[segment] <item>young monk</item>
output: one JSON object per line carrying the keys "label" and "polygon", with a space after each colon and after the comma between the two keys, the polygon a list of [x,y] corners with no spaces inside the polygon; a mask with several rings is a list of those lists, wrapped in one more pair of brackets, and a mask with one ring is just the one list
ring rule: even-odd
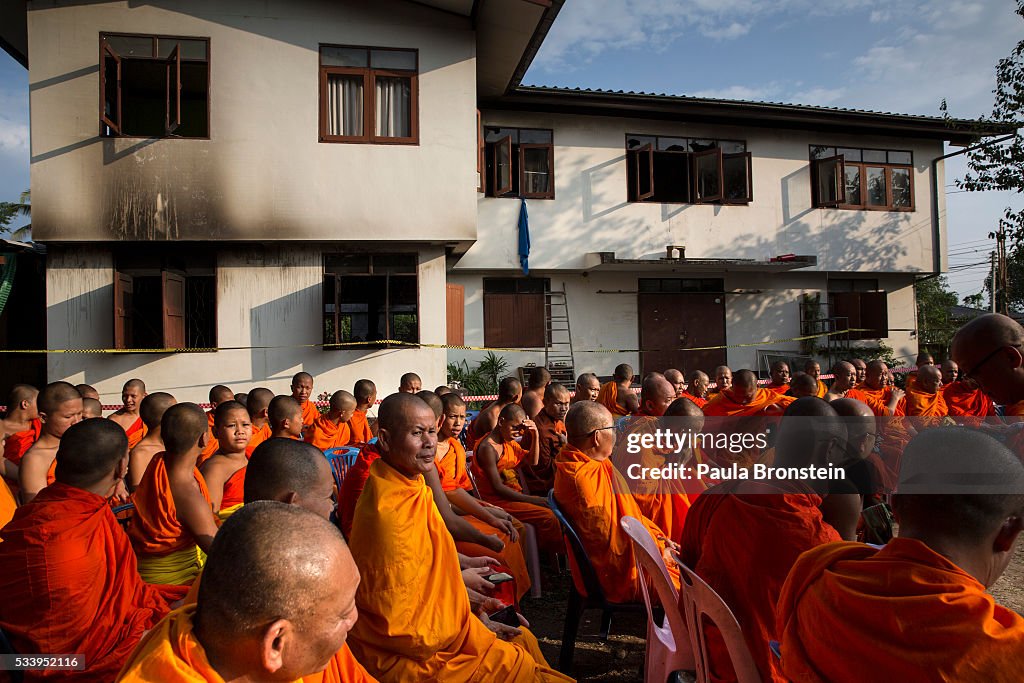
{"label": "young monk", "polygon": [[83,419],[102,418],[102,404],[97,400],[92,398],[84,397],[83,400]]}
{"label": "young monk", "polygon": [[82,383],[84,384],[79,384],[75,387],[83,398],[91,398],[100,401],[100,396],[97,390],[91,385]]}
{"label": "young monk", "polygon": [[545,391],[546,387],[551,384],[551,377],[550,372],[545,368],[540,366],[532,369],[529,376],[527,386],[523,392],[520,403],[530,419],[535,419],[537,415],[542,410]]}
{"label": "young monk", "polygon": [[821,369],[820,364],[816,361],[810,360],[805,363],[804,372],[812,377],[817,382],[817,391],[815,395],[819,398],[824,398],[828,391],[827,385],[820,379]]}
{"label": "young monk", "polygon": [[200,471],[206,483],[213,509],[223,520],[242,504],[246,466],[248,462],[245,452],[252,435],[252,427],[247,408],[234,400],[220,402],[215,411],[214,432],[219,444],[219,450],[200,467]]}
{"label": "young monk", "polygon": [[232,391],[227,386],[221,385],[214,385],[209,392],[209,402],[212,407],[206,412],[208,424],[208,432],[206,441],[206,445],[200,454],[198,462],[200,466],[215,453],[219,451],[219,445],[216,437],[214,425],[214,416],[216,407],[225,402],[234,400]]}
{"label": "young monk", "polygon": [[361,445],[367,443],[374,437],[367,417],[368,411],[376,402],[376,388],[374,383],[366,378],[356,381],[352,392],[356,399],[357,403],[355,411],[349,421],[349,425],[351,432],[351,445]]}
{"label": "young monk", "polygon": [[271,438],[272,430],[269,423],[268,411],[270,402],[274,399],[273,391],[263,387],[258,387],[248,393],[246,404],[252,426],[252,436],[246,450],[247,458],[251,456],[257,446],[264,441]]}
{"label": "young monk", "polygon": [[442,397],[447,394],[452,393],[452,389],[446,385],[441,385],[435,388],[434,393]]}
{"label": "young monk", "polygon": [[131,379],[123,385],[122,394],[122,408],[116,411],[108,417],[122,427],[126,432],[129,442],[129,448],[134,448],[145,435],[145,426],[138,412],[141,402],[146,395],[146,388],[144,382],[139,379]]}
{"label": "young monk", "polygon": [[527,490],[543,495],[552,488],[554,479],[554,460],[560,449],[566,444],[566,428],[563,421],[570,405],[570,398],[568,390],[560,384],[549,384],[545,391],[542,409],[536,416],[534,420],[537,426],[539,442],[539,458],[536,466],[526,463],[522,466]]}
{"label": "young monk", "polygon": [[3,457],[6,462],[3,476],[16,482],[18,475],[18,468],[24,455],[40,436],[42,428],[37,403],[39,391],[35,387],[25,384],[17,384],[12,388],[7,401],[8,410],[2,422],[2,436],[4,440]]}
{"label": "young monk", "polygon": [[327,520],[296,505],[259,500],[244,506],[225,523],[212,550],[195,603],[174,611],[145,636],[126,663],[118,680],[127,682],[156,681],[171,683],[231,680],[295,680],[322,672],[327,665],[347,667],[335,671],[341,681],[366,681],[361,667],[347,659],[335,661],[335,655],[344,648],[347,633],[358,617],[354,598],[359,579],[351,554],[335,528]]}
{"label": "young monk", "polygon": [[632,542],[620,525],[622,517],[631,516],[641,521],[651,534],[662,553],[671,576],[678,587],[679,573],[674,559],[667,553],[680,547],[668,540],[665,532],[643,514],[629,490],[629,486],[610,460],[615,444],[615,422],[610,412],[601,404],[581,401],[570,409],[566,418],[569,442],[561,450],[555,461],[554,493],[559,506],[572,521],[591,560],[606,598],[613,602],[637,602],[643,600],[642,578],[637,568]]}
{"label": "young monk", "polygon": [[82,398],[74,386],[66,382],[54,382],[46,386],[40,393],[37,400],[41,427],[40,437],[24,455],[19,468],[18,479],[22,504],[27,504],[44,488],[53,480],[48,481],[53,463],[62,437],[69,427],[81,421],[82,417]]}
{"label": "young monk", "polygon": [[422,390],[422,380],[418,374],[410,372],[402,375],[400,379],[400,384],[398,390],[401,393],[410,393],[415,394]]}
{"label": "young monk", "polygon": [[246,405],[248,396],[248,393],[244,392],[240,392],[233,395],[233,399],[237,402],[241,403],[242,405]]}
{"label": "young monk", "polygon": [[330,399],[329,412],[322,415],[315,420],[311,430],[307,432],[305,440],[322,451],[349,445],[353,441],[349,423],[356,409],[357,401],[351,393],[342,390],[334,393]]}
{"label": "young monk", "polygon": [[508,567],[515,580],[518,600],[522,598],[531,586],[520,536],[522,529],[510,514],[500,508],[480,502],[471,494],[472,484],[467,473],[466,454],[458,438],[465,424],[466,416],[466,404],[458,395],[451,393],[442,397],[442,420],[439,432],[435,460],[441,486],[449,503],[466,515],[464,519],[484,534],[498,536],[505,547],[498,551],[475,543],[457,542],[456,547],[460,553],[473,557],[486,556],[492,557]]}
{"label": "young monk", "polygon": [[302,410],[293,397],[284,395],[273,397],[268,407],[268,421],[270,425],[272,438],[288,438],[302,440],[304,426]]}
{"label": "young monk", "polygon": [[469,425],[466,440],[467,450],[473,450],[478,442],[489,434],[497,423],[499,414],[507,405],[520,403],[522,393],[522,383],[514,377],[506,377],[499,382],[497,400],[485,407]]}
{"label": "young monk", "polygon": [[56,481],[20,510],[0,534],[0,589],[4,597],[0,604],[0,625],[16,650],[22,653],[74,653],[84,657],[86,671],[26,672],[26,680],[112,680],[141,636],[171,610],[171,602],[184,597],[183,588],[150,586],[140,579],[132,546],[109,508],[108,500],[127,471],[127,437],[120,427],[107,420],[89,420],[71,426],[63,435],[57,456]]}
{"label": "young monk", "polygon": [[680,396],[693,402],[697,407],[701,408],[707,403],[710,380],[706,373],[696,370],[691,373],[689,382],[686,391]]}
{"label": "young monk", "polygon": [[582,373],[577,377],[575,388],[575,394],[573,398],[573,403],[583,401],[597,401],[597,398],[600,393],[601,385],[597,376],[593,373]]}
{"label": "young monk", "polygon": [[[538,545],[544,551],[561,552],[564,548],[560,526],[549,507],[545,497],[524,494],[515,469],[525,463],[535,465],[539,462],[539,436],[536,424],[527,418],[522,408],[514,403],[503,407],[493,431],[477,444],[472,467],[482,499],[505,510],[519,521],[535,526]],[[525,445],[517,443],[520,437]]]}
{"label": "young monk", "polygon": [[[808,550],[794,565],[778,599],[777,639],[781,641],[781,670],[789,681],[912,680],[958,681],[975,683],[1019,680],[1024,658],[1024,617],[997,604],[986,590],[998,579],[1013,557],[1024,519],[1024,467],[1006,447],[976,430],[943,427],[919,434],[905,450],[899,486],[892,502],[900,534],[881,549],[859,543],[833,543]],[[966,475],[974,482],[973,493],[958,493]]]}
{"label": "young monk", "polygon": [[310,400],[312,395],[314,381],[311,374],[304,372],[299,372],[293,376],[291,385],[292,397],[299,405],[301,412],[304,433],[310,429],[314,421],[320,414],[319,410],[315,404]]}
{"label": "young monk", "polygon": [[638,399],[631,389],[632,381],[634,374],[633,368],[627,364],[620,364],[615,369],[612,380],[602,386],[598,396],[597,401],[606,407],[614,415],[620,416],[634,414],[638,409]]}
{"label": "young monk", "polygon": [[205,481],[196,466],[197,457],[205,444],[207,424],[204,412],[194,403],[179,403],[167,409],[161,421],[161,433],[166,450],[154,456],[134,494],[135,515],[129,528],[129,534],[138,559],[140,576],[149,583],[180,585],[188,585],[195,579],[202,565],[203,554],[208,552],[217,531],[217,520],[213,512]]}
{"label": "young monk", "polygon": [[433,470],[436,445],[433,411],[419,398],[400,393],[386,398],[378,413],[381,458],[374,462],[356,511],[350,546],[363,578],[355,598],[362,617],[353,628],[348,640],[353,652],[370,673],[389,681],[556,681],[569,679],[549,669],[533,642],[531,650],[501,639],[520,635],[520,630],[490,622],[484,610],[474,616],[459,569],[458,554],[422,475]]}
{"label": "young monk", "polygon": [[777,361],[772,364],[770,371],[770,382],[766,388],[775,392],[778,394],[783,395],[789,391],[789,387],[791,376],[789,365],[783,361]]}
{"label": "young monk", "polygon": [[171,394],[164,392],[156,392],[146,396],[142,401],[139,409],[140,415],[146,426],[147,434],[130,452],[127,484],[129,492],[134,492],[154,456],[165,449],[161,434],[161,423],[163,416],[167,409],[176,404],[176,400]]}

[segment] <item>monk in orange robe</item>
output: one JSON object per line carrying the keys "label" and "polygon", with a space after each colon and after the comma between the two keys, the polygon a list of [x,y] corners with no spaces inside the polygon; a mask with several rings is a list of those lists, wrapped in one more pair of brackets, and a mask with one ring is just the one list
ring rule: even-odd
{"label": "monk in orange robe", "polygon": [[[762,429],[766,418],[774,419],[791,403],[795,400],[793,397],[780,395],[771,390],[758,388],[755,374],[749,370],[738,370],[732,378],[732,386],[718,393],[701,408],[707,417],[746,417],[755,418],[748,424],[738,424],[731,422],[729,426],[736,432],[743,431],[753,433]],[[761,450],[756,446],[751,446],[739,452],[731,451],[726,448],[708,448],[707,453],[713,460],[727,465],[735,462],[745,468],[761,458]]]}
{"label": "monk in orange robe", "polygon": [[351,442],[351,431],[349,423],[355,411],[357,402],[354,396],[346,391],[337,391],[331,396],[329,411],[315,419],[311,428],[306,434],[305,440],[322,451],[345,446]]}
{"label": "monk in orange robe", "polygon": [[252,426],[252,436],[246,450],[246,457],[250,457],[259,444],[271,438],[272,434],[272,429],[269,423],[269,405],[275,396],[272,391],[263,387],[258,387],[249,392],[246,399],[246,405]]}
{"label": "monk in orange robe", "polygon": [[526,387],[523,392],[520,403],[530,419],[535,419],[543,408],[544,397],[546,388],[550,385],[552,380],[550,372],[543,366],[534,367],[530,372],[529,379]]}
{"label": "monk in orange robe", "polygon": [[[836,530],[826,522],[819,508],[824,498],[817,490],[821,482],[736,480],[723,482],[701,494],[690,509],[683,535],[681,559],[722,597],[738,619],[752,656],[764,681],[784,682],[779,663],[768,647],[771,640],[776,640],[775,615],[776,597],[790,569],[801,553],[822,544],[842,540]],[[780,424],[773,467],[797,467],[820,466],[841,460],[845,432],[833,408],[815,397],[806,397],[795,402]],[[735,680],[731,661],[717,629],[709,628],[707,632],[710,677],[712,681]]]}
{"label": "monk in orange robe", "polygon": [[673,368],[669,368],[663,373],[666,380],[672,384],[675,390],[675,397],[678,398],[682,397],[686,392],[686,382],[685,377],[680,370]]}
{"label": "monk in orange robe", "polygon": [[698,370],[690,374],[689,382],[686,390],[678,397],[688,399],[694,403],[697,407],[702,408],[707,403],[710,380],[706,373]]}
{"label": "monk in orange robe", "polygon": [[810,360],[804,365],[804,372],[812,377],[815,381],[817,385],[817,391],[815,395],[819,398],[824,398],[828,391],[827,385],[820,379],[821,371],[820,363]]}
{"label": "monk in orange robe", "polygon": [[485,407],[467,427],[466,448],[470,451],[475,450],[476,444],[487,436],[494,428],[497,423],[499,414],[507,405],[519,403],[522,395],[522,383],[514,377],[506,377],[500,381],[496,401]]}
{"label": "monk in orange robe", "polygon": [[582,373],[577,378],[575,388],[575,394],[572,399],[573,403],[584,401],[596,401],[601,389],[601,384],[595,373]]}
{"label": "monk in orange robe", "polygon": [[17,482],[18,468],[23,456],[41,435],[41,424],[38,411],[37,400],[39,392],[35,387],[25,384],[15,384],[8,397],[6,414],[2,422],[2,435],[4,443],[3,457],[6,462],[3,477]]}
{"label": "monk in orange robe", "polygon": [[206,440],[206,445],[200,455],[198,461],[200,466],[209,458],[218,451],[219,447],[215,433],[214,418],[215,408],[222,403],[228,401],[234,401],[234,395],[229,387],[222,385],[215,385],[210,389],[209,396],[210,410],[206,411],[208,423],[208,432]]}
{"label": "monk in orange robe", "polygon": [[129,459],[129,471],[126,481],[129,492],[134,492],[153,457],[165,449],[161,434],[161,420],[166,410],[177,402],[171,394],[164,392],[155,392],[142,399],[139,410],[140,416],[146,427],[146,435],[131,449]]}
{"label": "monk in orange robe", "polygon": [[121,671],[118,681],[191,682],[201,680],[253,680],[294,679],[362,683],[375,680],[353,659],[346,645],[347,634],[358,617],[354,596],[360,579],[352,556],[337,530],[322,517],[301,507],[274,501],[255,501],[244,506],[225,523],[216,540],[199,589],[197,603],[177,609],[145,636]]}
{"label": "monk in orange robe", "polygon": [[785,395],[789,390],[789,386],[791,375],[789,365],[783,361],[776,361],[771,365],[770,372],[770,382],[765,388],[774,392],[780,395]]}
{"label": "monk in orange robe", "polygon": [[563,421],[571,402],[570,394],[564,386],[557,384],[548,384],[545,390],[541,409],[533,419],[537,426],[539,441],[539,458],[536,467],[527,463],[523,464],[524,483],[526,490],[543,495],[552,488],[554,476],[554,460],[566,440],[566,429]]}
{"label": "monk in orange robe", "polygon": [[129,449],[134,448],[145,435],[145,426],[139,414],[141,402],[146,397],[146,390],[145,383],[140,379],[131,379],[123,385],[122,394],[122,407],[108,417],[118,424],[125,430],[129,440]]}
{"label": "monk in orange robe", "polygon": [[[548,505],[545,497],[524,494],[516,470],[524,463],[536,465],[539,459],[539,438],[536,424],[527,418],[522,408],[515,404],[511,404],[502,409],[496,427],[477,445],[472,466],[474,475],[482,499],[505,510],[519,521],[535,527],[538,545],[543,551],[560,552],[565,551],[560,525]],[[525,447],[516,441],[521,438]]]}
{"label": "monk in orange robe", "polygon": [[906,391],[918,390],[919,372],[922,368],[934,366],[934,359],[932,355],[926,352],[922,352],[918,354],[915,364],[915,372],[911,373],[906,376]]}
{"label": "monk in orange robe", "polygon": [[865,379],[854,387],[858,393],[855,397],[868,405],[877,417],[892,416],[900,400],[904,395],[903,391],[887,383],[886,379],[888,371],[887,365],[882,360],[874,360],[866,365],[865,374]]}
{"label": "monk in orange robe", "polygon": [[370,466],[380,457],[380,451],[377,444],[368,444],[362,447],[353,465],[349,467],[338,495],[338,525],[347,539],[351,537],[352,524],[354,520],[356,506],[369,477]]}
{"label": "monk in orange robe", "polygon": [[459,571],[457,552],[422,475],[435,469],[433,460],[436,449],[435,418],[432,410],[416,397],[400,393],[388,397],[380,406],[378,417],[382,457],[371,465],[369,478],[358,505],[350,544],[363,578],[355,597],[361,617],[353,628],[349,641],[353,652],[370,673],[387,681],[562,681],[571,680],[554,671],[521,646],[501,639],[519,635],[519,630],[491,622],[482,609],[475,616]]}
{"label": "monk in orange robe", "polygon": [[[638,571],[632,541],[619,525],[623,516],[630,516],[640,520],[647,528],[665,557],[667,567],[678,588],[679,574],[674,560],[667,552],[679,549],[659,526],[644,515],[630,491],[628,485],[610,460],[615,444],[614,419],[603,405],[583,401],[573,406],[566,419],[571,439],[556,458],[554,494],[559,506],[572,522],[590,558],[606,598],[613,602],[635,602],[643,600],[641,577]],[[572,573],[578,592],[585,595],[585,588],[576,580],[580,575],[578,568]]]}
{"label": "monk in orange robe", "polygon": [[299,405],[301,411],[303,427],[303,433],[307,432],[311,427],[316,418],[320,416],[320,412],[316,405],[312,400],[313,382],[313,378],[311,374],[304,372],[299,372],[293,376],[291,384],[292,397]]}
{"label": "monk in orange robe", "polygon": [[[918,435],[907,448],[893,505],[900,534],[881,549],[858,543],[833,543],[807,551],[795,564],[780,594],[776,635],[781,644],[781,669],[788,680],[813,682],[871,680],[926,680],[977,683],[1018,681],[1024,661],[1024,617],[997,604],[985,590],[995,582],[1013,557],[1024,518],[1024,470],[1018,458],[995,440],[973,429],[937,428]],[[970,495],[964,495],[963,476],[970,475],[976,484]]]}
{"label": "monk in orange robe", "polygon": [[293,397],[280,395],[273,398],[270,402],[267,410],[269,423],[271,430],[271,438],[286,438],[302,440],[305,432],[305,426],[302,415],[302,409]]}
{"label": "monk in orange robe", "polygon": [[206,484],[196,465],[197,458],[205,443],[207,421],[201,408],[192,403],[179,403],[167,409],[161,421],[161,431],[166,451],[154,456],[134,494],[135,515],[129,528],[129,535],[138,558],[140,574],[147,582],[174,585],[189,585],[202,567],[203,553],[207,553],[218,528]]}
{"label": "monk in orange robe", "polygon": [[82,407],[82,398],[74,386],[66,382],[54,382],[46,386],[39,394],[37,400],[41,426],[40,436],[24,455],[18,470],[18,478],[21,500],[23,504],[30,502],[39,492],[49,484],[48,475],[54,462],[61,438],[68,428],[81,421]]}
{"label": "monk in orange robe", "polygon": [[210,495],[210,501],[215,512],[229,511],[242,503],[244,478],[244,471],[248,462],[245,452],[251,438],[252,428],[247,408],[233,399],[219,404],[215,410],[214,436],[218,441],[219,447],[217,452],[201,465],[200,470]]}
{"label": "monk in orange robe", "polygon": [[466,454],[459,440],[459,435],[464,427],[466,418],[466,403],[456,394],[450,393],[442,396],[443,412],[435,461],[442,489],[451,506],[465,513],[463,518],[483,534],[497,536],[505,546],[499,551],[474,543],[456,542],[457,551],[471,557],[487,556],[492,557],[507,567],[514,579],[517,599],[521,599],[531,587],[531,580],[528,573],[521,537],[524,529],[511,515],[500,508],[477,500],[471,493],[473,487],[467,471]]}
{"label": "monk in orange robe", "polygon": [[858,358],[853,358],[848,360],[855,368],[857,379],[856,384],[862,384],[866,379],[867,364],[865,360]]}
{"label": "monk in orange robe", "polygon": [[606,407],[613,415],[620,416],[634,414],[638,409],[639,402],[631,387],[634,374],[633,368],[627,364],[620,364],[615,369],[612,380],[602,385],[597,401]]}
{"label": "monk in orange robe", "polygon": [[367,443],[374,437],[368,419],[368,412],[376,402],[376,385],[368,379],[361,379],[356,382],[353,388],[353,393],[357,402],[356,408],[349,422],[351,433],[351,439],[349,445],[360,446]]}
{"label": "monk in orange robe", "polygon": [[83,657],[87,667],[85,671],[25,671],[25,681],[111,681],[141,636],[171,610],[171,602],[184,597],[183,589],[149,586],[139,576],[130,543],[106,502],[127,470],[127,437],[121,428],[106,420],[90,420],[72,425],[64,434],[57,456],[57,481],[20,509],[0,534],[0,587],[4,597],[0,604],[0,626],[18,653],[74,653]]}
{"label": "monk in orange robe", "polygon": [[978,386],[976,382],[970,379],[958,380],[958,364],[951,359],[947,359],[941,364],[942,378],[942,395],[951,416],[983,417],[992,417],[997,415],[994,403]]}
{"label": "monk in orange robe", "polygon": [[422,389],[422,380],[419,375],[413,372],[407,372],[400,377],[400,381],[398,389],[398,393],[405,393],[418,394]]}

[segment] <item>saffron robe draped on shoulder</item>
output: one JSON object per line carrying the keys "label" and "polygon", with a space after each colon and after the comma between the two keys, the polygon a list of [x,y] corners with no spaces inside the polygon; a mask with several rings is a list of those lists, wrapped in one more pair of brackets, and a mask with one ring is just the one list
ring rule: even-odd
{"label": "saffron robe draped on shoulder", "polygon": [[302,413],[302,419],[304,427],[310,427],[321,414],[315,403],[311,400],[307,400],[300,405]]}
{"label": "saffron robe draped on shoulder", "polygon": [[[732,398],[728,390],[717,393],[703,408],[704,414],[708,417],[750,418],[742,422],[719,422],[717,429],[724,433],[754,433],[763,431],[766,421],[776,422],[780,417],[764,413],[767,408],[774,406],[784,409],[796,399],[790,396],[780,395],[766,389],[758,388],[750,402],[745,404],[739,403]],[[738,451],[724,447],[705,447],[702,452],[714,465],[729,466],[734,463],[742,467],[750,467],[762,457],[761,449],[756,444]],[[707,423],[704,429],[710,429]]]}
{"label": "saffron robe draped on shoulder", "polygon": [[794,566],[779,598],[777,634],[781,643],[782,669],[790,680],[814,682],[877,680],[973,683],[1007,683],[1020,680],[1024,662],[1024,618],[997,604],[979,581],[917,539],[896,538],[880,549],[854,542],[831,543],[806,552]]}
{"label": "saffron robe draped on shoulder", "polygon": [[775,393],[779,395],[784,395],[788,392],[790,388],[790,384],[768,384],[764,388]]}
{"label": "saffron robe draped on shoulder", "polygon": [[598,395],[597,402],[602,404],[611,412],[613,416],[620,416],[629,415],[629,411],[618,403],[618,395],[619,387],[615,381],[610,381],[602,386]]}
{"label": "saffron robe draped on shoulder", "polygon": [[52,670],[26,672],[26,681],[48,680],[111,681],[142,635],[170,611],[170,603],[185,596],[184,588],[149,586],[140,578],[131,544],[102,496],[57,482],[41,491],[32,502],[22,507],[1,533],[0,551],[0,624],[18,653],[71,653],[83,655],[89,670],[77,672]]}
{"label": "saffron robe draped on shoulder", "polygon": [[[154,456],[146,470],[134,494],[135,514],[129,526],[129,536],[139,560],[139,570],[144,579],[152,583],[186,585],[193,581],[203,563],[203,556],[190,532],[183,527],[178,519],[169,481],[165,460],[165,452],[161,452]],[[194,468],[194,476],[206,501],[210,505],[210,497],[204,480],[198,468]]]}
{"label": "saffron robe draped on shoulder", "polygon": [[339,493],[338,512],[338,524],[346,538],[350,538],[357,502],[369,477],[370,467],[373,462],[380,458],[380,453],[375,444],[368,444],[361,449],[354,464],[348,470]]}
{"label": "saffron robe draped on shoulder", "polygon": [[[638,503],[630,493],[627,484],[610,460],[594,461],[572,445],[568,444],[562,448],[555,462],[555,497],[560,507],[570,519],[586,550],[607,599],[612,602],[635,602],[643,600],[641,578],[637,569],[633,543],[619,524],[623,516],[631,516],[641,521],[654,538],[660,550],[664,550],[664,531],[642,513]],[[678,569],[673,562],[668,568],[677,588],[679,583]],[[578,568],[572,574],[578,591],[586,596],[585,588],[576,580],[580,575]],[[575,564],[575,557],[569,553],[570,563]]]}
{"label": "saffron robe draped on shoulder", "polygon": [[[769,649],[769,641],[777,640],[775,626],[775,608],[778,595],[791,567],[801,553],[824,543],[841,540],[839,534],[823,520],[820,510],[821,496],[811,493],[791,493],[760,483],[745,486],[743,482],[726,482],[713,487],[699,496],[690,510],[683,536],[681,559],[716,591],[731,609],[742,626],[745,639],[764,681],[785,682],[778,661]],[[717,630],[709,629],[708,638],[710,672],[712,681],[733,681],[735,677],[724,642]],[[758,493],[734,494],[739,485]]]}
{"label": "saffron robe draped on shoulder", "polygon": [[314,420],[312,429],[308,431],[304,440],[322,451],[335,448],[346,446],[350,443],[351,431],[347,422],[336,423],[325,414],[319,416]]}
{"label": "saffron robe draped on shoulder", "polygon": [[224,484],[223,493],[220,508],[224,510],[244,503],[244,484],[247,467],[242,467],[229,477]]}
{"label": "saffron robe draped on shoulder", "polygon": [[879,389],[873,389],[863,383],[855,385],[854,389],[868,399],[858,398],[866,403],[878,417],[892,415],[887,406],[892,398],[893,387],[889,386],[884,386]]}
{"label": "saffron robe draped on shoulder", "polygon": [[32,420],[29,429],[18,432],[7,436],[4,442],[3,458],[15,465],[19,466],[24,455],[38,439],[41,433],[41,420],[37,418]]}
{"label": "saffron robe draped on shoulder", "polygon": [[366,411],[357,410],[353,412],[352,418],[348,422],[351,432],[351,436],[350,445],[361,444],[368,443],[373,437],[372,431],[369,425],[368,419]]}
{"label": "saffron robe draped on shoulder", "polygon": [[854,387],[846,392],[845,398],[855,399],[863,403],[869,407],[876,416],[884,416],[889,414],[886,403],[880,400],[874,395]]}
{"label": "saffron robe draped on shoulder", "polygon": [[[527,568],[523,546],[524,539],[523,534],[524,530],[521,523],[516,524],[520,537],[514,544],[507,534],[483,520],[466,513],[463,519],[484,534],[497,535],[506,546],[499,552],[478,544],[456,541],[457,551],[465,555],[475,557],[487,556],[495,558],[506,567],[514,578],[516,591],[516,599],[521,599],[532,585]],[[448,439],[449,449],[442,459],[434,459],[442,489],[446,493],[462,488],[471,495],[472,487],[466,468],[466,452],[456,438]]]}
{"label": "saffron robe draped on shoulder", "polygon": [[719,392],[712,399],[708,401],[702,409],[706,416],[715,417],[749,416],[759,414],[772,405],[777,405],[784,408],[794,401],[794,397],[780,395],[766,389],[758,388],[753,398],[749,403],[741,404],[732,399],[728,392]]}
{"label": "saffron robe draped on shoulder", "polygon": [[265,441],[270,439],[272,435],[272,430],[268,422],[261,427],[253,427],[252,436],[245,450],[247,457],[250,457],[257,446]]}
{"label": "saffron robe draped on shoulder", "polygon": [[554,460],[562,446],[562,441],[559,436],[566,436],[566,428],[563,420],[554,420],[543,410],[533,419],[538,429],[539,443],[539,457],[537,466],[524,463],[522,467],[526,486],[531,494],[545,496],[552,486],[554,475]]}
{"label": "saffron robe draped on shoulder", "polygon": [[[482,499],[503,509],[521,522],[535,527],[537,542],[541,550],[552,552],[564,552],[564,545],[561,528],[553,512],[547,507],[525,502],[514,501],[500,496],[493,488],[490,481],[479,466],[476,458],[474,458],[472,468],[479,492]],[[514,440],[498,445],[502,448],[496,464],[498,472],[504,485],[518,492],[523,492],[516,470],[528,455],[527,451]]]}
{"label": "saffron robe draped on shoulder", "polygon": [[703,409],[704,405],[707,403],[708,399],[699,397],[688,392],[684,392],[680,398],[686,398],[690,400],[698,406],[698,407]]}
{"label": "saffron robe draped on shoulder", "polygon": [[140,416],[132,425],[125,430],[128,438],[128,444],[129,450],[136,446],[148,432]]}
{"label": "saffron robe draped on shoulder", "polygon": [[2,529],[13,517],[18,506],[17,502],[6,481],[0,478],[0,529]]}
{"label": "saffron robe draped on shoulder", "polygon": [[824,398],[824,397],[828,392],[828,387],[824,382],[819,379],[817,382],[817,390],[815,395],[820,398]]}
{"label": "saffron robe draped on shoulder", "polygon": [[377,679],[370,675],[366,670],[355,658],[346,642],[342,647],[331,659],[324,671],[304,676],[301,683],[376,683]]}
{"label": "saffron robe draped on shoulder", "polygon": [[206,442],[197,460],[197,466],[203,463],[219,451],[219,440],[214,436],[215,410],[211,410],[206,413],[208,424],[208,428],[206,438]]}
{"label": "saffron robe draped on shoulder", "polygon": [[994,403],[980,388],[971,388],[959,380],[942,387],[942,395],[948,410],[948,415],[955,416],[989,417],[996,415]]}
{"label": "saffron robe draped on shoulder", "polygon": [[350,545],[362,578],[355,599],[361,615],[349,635],[349,646],[368,671],[382,681],[404,683],[423,681],[458,683],[470,681],[512,683],[570,680],[534,659],[522,646],[500,640],[472,613],[461,575],[455,545],[435,505],[432,493],[421,476],[409,479],[379,459],[370,466],[370,474],[356,509]]}

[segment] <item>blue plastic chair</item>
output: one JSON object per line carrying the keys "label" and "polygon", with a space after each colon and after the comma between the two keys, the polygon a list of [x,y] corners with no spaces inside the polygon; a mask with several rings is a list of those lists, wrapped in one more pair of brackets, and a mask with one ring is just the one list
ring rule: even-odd
{"label": "blue plastic chair", "polygon": [[581,540],[568,518],[559,507],[552,489],[547,498],[549,506],[561,525],[563,536],[569,540],[569,544],[576,566],[581,574],[580,578],[587,595],[582,595],[577,591],[575,579],[572,583],[567,606],[558,670],[565,674],[571,673],[577,636],[580,622],[586,609],[600,609],[602,613],[600,639],[607,640],[610,629],[612,615],[616,612],[630,612],[639,613],[646,612],[646,606],[643,602],[625,603],[612,603],[607,600],[594,569],[584,548]]}
{"label": "blue plastic chair", "polygon": [[131,511],[134,511],[135,507],[134,502],[129,502],[129,503],[112,508],[112,512],[115,516],[120,526],[126,531],[133,515],[127,516],[123,518],[117,517],[120,513]]}
{"label": "blue plastic chair", "polygon": [[324,452],[331,466],[332,472],[339,494],[347,472],[355,463],[360,451],[360,448],[345,446],[347,447],[332,448]]}

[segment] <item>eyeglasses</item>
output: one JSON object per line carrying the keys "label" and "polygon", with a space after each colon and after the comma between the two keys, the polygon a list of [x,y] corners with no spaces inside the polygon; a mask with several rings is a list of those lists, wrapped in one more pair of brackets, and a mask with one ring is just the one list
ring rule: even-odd
{"label": "eyeglasses", "polygon": [[1013,348],[1019,351],[1022,349],[1022,345],[1010,345],[997,348],[988,354],[969,371],[961,372],[962,378],[978,381],[974,374],[993,358],[1006,348]]}
{"label": "eyeglasses", "polygon": [[582,434],[568,435],[572,438],[585,438],[590,436],[600,431],[612,429],[616,428],[615,424],[609,426],[598,428]]}

